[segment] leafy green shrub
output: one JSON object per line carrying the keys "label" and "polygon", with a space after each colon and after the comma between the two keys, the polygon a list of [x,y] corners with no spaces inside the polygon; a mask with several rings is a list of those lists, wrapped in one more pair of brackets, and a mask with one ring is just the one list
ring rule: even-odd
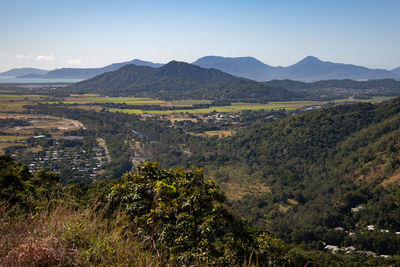
{"label": "leafy green shrub", "polygon": [[125,224],[137,234],[160,258],[178,263],[215,264],[241,264],[259,261],[256,265],[275,265],[279,266],[288,261],[285,256],[286,248],[281,241],[266,234],[261,235],[227,210],[223,203],[225,197],[215,182],[211,180],[204,180],[202,170],[162,169],[153,163],[146,163],[138,166],[136,172],[128,172],[122,178],[120,183],[113,186],[109,197],[111,209],[115,211],[120,209],[128,214]]}
{"label": "leafy green shrub", "polygon": [[42,204],[50,200],[50,199],[55,192],[61,188],[60,180],[58,175],[54,173],[41,170],[33,174],[30,173],[28,168],[25,164],[17,163],[15,160],[8,156],[2,155],[4,156],[0,156],[0,201],[4,201],[10,205],[16,205],[21,208],[36,208]]}

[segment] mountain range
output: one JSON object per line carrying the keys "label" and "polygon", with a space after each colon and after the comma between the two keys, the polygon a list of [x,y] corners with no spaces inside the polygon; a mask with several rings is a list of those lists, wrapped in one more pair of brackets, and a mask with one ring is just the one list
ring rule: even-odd
{"label": "mountain range", "polygon": [[206,68],[213,68],[218,69],[236,76],[244,77],[258,81],[264,81],[276,79],[287,79],[305,81],[309,82],[312,81],[334,79],[351,79],[356,80],[379,79],[395,78],[400,80],[400,68],[390,71],[382,69],[371,69],[364,67],[354,65],[338,63],[326,62],[322,61],[315,57],[309,56],[294,64],[287,67],[274,67],[263,63],[252,57],[243,57],[235,58],[211,56],[207,56],[199,59],[191,63]]}
{"label": "mountain range", "polygon": [[[257,81],[267,81],[277,79],[288,79],[309,82],[322,80],[339,79],[365,80],[374,79],[388,79],[388,78],[400,80],[400,67],[392,70],[378,69],[371,69],[364,67],[355,65],[322,61],[315,57],[309,56],[294,64],[286,67],[276,67],[268,65],[252,57],[233,57],[205,56],[191,63],[204,68],[211,68],[219,70],[235,76],[249,79]],[[100,68],[64,68],[48,71],[30,68],[16,69],[1,73],[0,76],[12,76],[20,78],[41,78],[88,79],[107,72],[116,70],[128,64],[133,64],[138,66],[161,67],[163,64],[135,59],[134,60],[120,63],[116,63]]]}
{"label": "mountain range", "polygon": [[8,71],[0,73],[0,76],[6,77],[6,76],[10,77],[14,77],[28,75],[44,75],[48,73],[50,71],[40,69],[32,68],[15,68]]}
{"label": "mountain range", "polygon": [[273,100],[298,99],[301,94],[278,87],[231,75],[215,69],[208,69],[184,62],[172,61],[159,68],[154,68],[129,64],[115,71],[104,73],[91,79],[79,82],[66,87],[64,91],[70,93],[94,93],[111,96],[124,96],[153,97],[165,99],[182,99],[187,98],[225,100],[238,101],[265,102]]}
{"label": "mountain range", "polygon": [[94,77],[103,73],[116,70],[128,64],[133,64],[139,66],[147,66],[155,68],[162,66],[162,64],[139,60],[140,59],[133,59],[135,60],[120,63],[116,63],[99,68],[65,68],[57,69],[43,73],[32,73],[17,75],[17,78],[43,78],[54,79],[58,78],[69,79],[88,79]]}
{"label": "mountain range", "polygon": [[399,77],[400,77],[400,67],[396,68],[390,71],[393,73]]}

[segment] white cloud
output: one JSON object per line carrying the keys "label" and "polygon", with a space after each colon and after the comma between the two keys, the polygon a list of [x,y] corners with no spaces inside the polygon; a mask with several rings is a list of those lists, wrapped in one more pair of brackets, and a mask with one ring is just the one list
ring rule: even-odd
{"label": "white cloud", "polygon": [[31,58],[33,56],[31,55],[27,55],[26,58]]}
{"label": "white cloud", "polygon": [[81,58],[72,58],[74,59],[70,59],[66,62],[68,62],[68,64],[76,65],[77,64],[81,64],[82,60]]}
{"label": "white cloud", "polygon": [[16,58],[24,58],[26,56],[22,55],[17,55]]}
{"label": "white cloud", "polygon": [[303,44],[302,43],[301,47],[307,50],[312,51],[313,50],[313,46],[312,42],[307,42],[309,43]]}
{"label": "white cloud", "polygon": [[0,57],[8,57],[8,54],[4,53],[1,53],[0,51]]}
{"label": "white cloud", "polygon": [[55,58],[54,57],[53,55],[44,56],[46,55],[40,55],[36,57],[36,60],[40,60],[51,61]]}

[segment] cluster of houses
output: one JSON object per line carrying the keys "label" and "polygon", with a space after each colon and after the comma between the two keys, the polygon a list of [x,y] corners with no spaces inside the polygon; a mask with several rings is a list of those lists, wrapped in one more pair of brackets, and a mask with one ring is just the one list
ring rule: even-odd
{"label": "cluster of houses", "polygon": [[86,175],[92,179],[94,179],[103,168],[108,161],[109,157],[106,150],[102,147],[97,146],[91,147],[87,150],[83,149],[71,148],[61,148],[56,146],[46,147],[47,150],[36,152],[27,153],[23,151],[18,151],[10,155],[15,158],[22,159],[29,167],[30,172],[34,172],[42,169],[49,170],[60,174],[62,168],[69,167],[67,168],[79,176]]}
{"label": "cluster of houses", "polygon": [[205,117],[204,119],[207,121],[223,122],[224,121],[238,120],[240,118],[240,114],[228,113],[214,113],[216,114],[211,114]]}
{"label": "cluster of houses", "polygon": [[[386,258],[390,257],[392,256],[386,255],[378,255],[377,253],[370,251],[362,251],[358,250],[353,246],[345,247],[341,247],[333,245],[328,245],[325,243],[323,244],[325,245],[324,249],[332,253],[346,253],[344,254],[353,253],[359,253],[369,257],[371,256],[374,257],[378,257],[378,256]],[[368,231],[375,231],[377,230],[375,226],[376,225],[368,225],[363,228],[363,230]],[[386,229],[379,229],[379,232],[384,233],[390,233],[390,231]],[[344,228],[340,227],[336,227],[335,230],[338,231],[344,231]],[[353,236],[356,234],[353,232],[349,232],[349,236]],[[400,232],[394,232],[395,235],[400,235]],[[358,208],[362,208],[360,205]]]}
{"label": "cluster of houses", "polygon": [[355,253],[363,254],[368,257],[378,257],[389,258],[392,256],[388,255],[378,255],[377,253],[370,251],[363,251],[355,250],[357,249],[353,246],[346,247],[342,247],[331,245],[327,245],[323,248],[329,252],[334,253],[340,253],[344,254]]}

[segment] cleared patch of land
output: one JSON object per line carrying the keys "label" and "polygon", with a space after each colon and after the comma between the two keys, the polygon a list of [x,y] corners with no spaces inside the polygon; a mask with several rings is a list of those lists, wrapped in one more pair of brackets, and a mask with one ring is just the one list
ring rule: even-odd
{"label": "cleared patch of land", "polygon": [[210,131],[205,131],[202,133],[193,133],[191,132],[190,134],[198,136],[212,136],[225,137],[233,135],[235,131],[233,130],[214,130]]}
{"label": "cleared patch of land", "polygon": [[[81,122],[75,120],[59,117],[47,115],[25,114],[0,113],[0,119],[13,119],[20,120],[29,121],[30,125],[28,126],[19,126],[8,128],[0,128],[0,130],[4,135],[0,135],[0,153],[4,153],[4,149],[11,146],[18,145],[24,145],[26,139],[33,137],[39,134],[40,135],[47,133],[54,137],[62,137],[65,131],[76,130],[85,127]],[[35,147],[30,149],[33,153],[41,150],[41,147]]]}
{"label": "cleared patch of land", "polygon": [[12,119],[29,121],[31,125],[27,126],[17,126],[17,127],[1,129],[1,131],[8,135],[0,136],[3,138],[7,138],[11,141],[17,137],[22,137],[22,139],[34,136],[39,130],[44,130],[54,136],[63,136],[64,131],[75,130],[85,127],[81,122],[75,120],[69,119],[53,116],[47,115],[25,114],[0,113],[0,119]]}

